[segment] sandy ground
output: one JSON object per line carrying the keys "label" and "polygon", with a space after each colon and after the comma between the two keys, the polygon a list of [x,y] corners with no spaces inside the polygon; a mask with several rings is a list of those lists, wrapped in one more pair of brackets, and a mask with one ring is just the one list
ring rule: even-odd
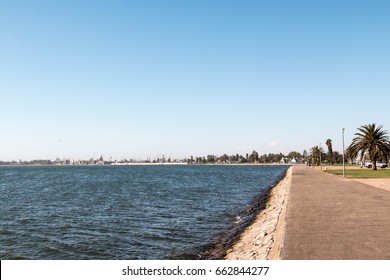
{"label": "sandy ground", "polygon": [[[291,181],[292,167],[290,167],[287,172],[285,178],[278,183],[271,191],[269,200],[264,210],[258,214],[254,221],[248,228],[243,231],[238,240],[227,252],[225,260],[275,260],[280,259],[280,254],[284,236],[285,217],[288,199],[289,189]],[[390,191],[390,179],[387,178],[383,179],[349,179],[358,181],[374,187]]]}
{"label": "sandy ground", "polygon": [[292,167],[290,167],[287,172],[285,177],[271,190],[269,199],[264,210],[258,214],[253,223],[246,229],[242,233],[238,241],[227,251],[226,260],[256,260],[279,259],[281,246],[283,240],[284,230],[284,224],[288,195],[289,186],[291,181]]}
{"label": "sandy ground", "polygon": [[388,191],[390,191],[390,178],[375,178],[371,179],[352,179],[361,182],[368,185]]}

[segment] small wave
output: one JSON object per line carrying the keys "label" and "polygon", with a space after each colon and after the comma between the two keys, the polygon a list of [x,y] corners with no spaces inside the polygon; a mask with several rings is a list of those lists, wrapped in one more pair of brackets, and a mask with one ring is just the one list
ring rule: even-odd
{"label": "small wave", "polygon": [[51,254],[55,255],[59,253],[60,251],[58,249],[51,247],[46,247],[41,251],[45,254],[47,254],[51,255]]}
{"label": "small wave", "polygon": [[14,232],[7,230],[0,230],[0,235],[13,235],[14,233]]}

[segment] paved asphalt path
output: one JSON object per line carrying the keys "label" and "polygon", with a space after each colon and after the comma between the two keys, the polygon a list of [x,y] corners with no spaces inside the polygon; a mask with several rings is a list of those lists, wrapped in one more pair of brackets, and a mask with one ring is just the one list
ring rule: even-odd
{"label": "paved asphalt path", "polygon": [[317,168],[306,168],[302,166],[294,166],[293,170],[286,216],[285,233],[281,254],[281,259],[306,260],[312,259],[321,260],[359,260],[381,259],[390,260],[390,192],[369,186],[351,179],[345,179],[340,176],[333,175],[322,172]]}

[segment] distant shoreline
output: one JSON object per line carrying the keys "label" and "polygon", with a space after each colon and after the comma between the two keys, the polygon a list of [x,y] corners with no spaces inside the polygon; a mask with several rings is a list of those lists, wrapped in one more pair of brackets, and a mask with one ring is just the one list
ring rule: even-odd
{"label": "distant shoreline", "polygon": [[98,167],[107,166],[135,166],[139,165],[150,166],[181,166],[179,165],[186,166],[291,166],[294,164],[271,163],[230,163],[232,164],[226,163],[215,163],[199,164],[177,163],[144,163],[140,162],[138,163],[123,163],[101,164],[0,164],[0,167],[35,167],[56,166],[61,167],[94,166]]}

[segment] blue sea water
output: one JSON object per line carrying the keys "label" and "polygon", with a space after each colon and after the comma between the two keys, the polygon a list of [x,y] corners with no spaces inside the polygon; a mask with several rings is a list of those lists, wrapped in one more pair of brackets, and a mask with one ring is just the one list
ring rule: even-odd
{"label": "blue sea water", "polygon": [[0,167],[0,259],[176,259],[191,259],[199,257],[206,248],[213,250],[212,245],[235,235],[234,226],[248,220],[259,196],[284,175],[287,166],[142,166],[78,166]]}

